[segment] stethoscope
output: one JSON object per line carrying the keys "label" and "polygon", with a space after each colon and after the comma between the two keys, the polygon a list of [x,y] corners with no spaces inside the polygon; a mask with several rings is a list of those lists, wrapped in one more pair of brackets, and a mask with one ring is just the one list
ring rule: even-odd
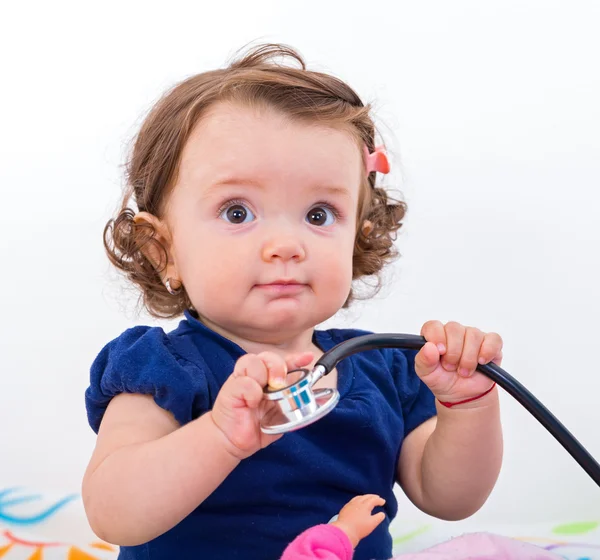
{"label": "stethoscope", "polygon": [[[337,363],[355,353],[368,350],[388,347],[418,350],[426,343],[425,338],[417,335],[403,334],[368,334],[344,341],[322,355],[311,371],[304,369],[290,370],[287,380],[289,384],[282,388],[264,390],[265,399],[273,401],[277,404],[261,420],[261,430],[267,434],[280,434],[296,430],[313,423],[333,410],[340,398],[338,390],[334,388],[324,388],[312,389],[315,383],[334,369]],[[477,370],[483,373],[517,400],[549,431],[600,487],[600,466],[585,448],[543,404],[519,382],[496,364],[478,365]]]}

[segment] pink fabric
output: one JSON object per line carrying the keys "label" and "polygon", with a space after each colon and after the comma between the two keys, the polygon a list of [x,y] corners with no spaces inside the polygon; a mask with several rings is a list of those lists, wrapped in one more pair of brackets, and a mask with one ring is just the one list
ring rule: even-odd
{"label": "pink fabric", "polygon": [[353,555],[353,549],[350,541],[346,534],[340,529],[334,525],[328,524],[326,525],[319,525],[311,528],[299,535],[285,550],[281,560],[351,560]]}
{"label": "pink fabric", "polygon": [[474,533],[461,536],[418,553],[401,555],[394,558],[394,560],[445,560],[449,559],[460,560],[565,560],[562,556],[557,555],[531,544],[501,536],[487,533]]}
{"label": "pink fabric", "polygon": [[[398,555],[393,560],[550,560],[564,560],[562,556],[557,555],[531,544],[501,536],[487,533],[474,533],[461,536],[418,553]],[[351,560],[353,553],[350,541],[343,531],[332,525],[319,525],[304,532],[287,547],[281,560]]]}

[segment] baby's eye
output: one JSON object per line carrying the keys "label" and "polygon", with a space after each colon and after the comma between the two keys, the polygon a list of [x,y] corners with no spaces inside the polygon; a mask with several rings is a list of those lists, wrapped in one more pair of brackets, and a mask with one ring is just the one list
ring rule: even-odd
{"label": "baby's eye", "polygon": [[225,208],[220,214],[220,216],[230,223],[234,224],[238,224],[247,223],[254,219],[254,215],[251,210],[244,205],[240,203],[234,203]]}
{"label": "baby's eye", "polygon": [[327,226],[332,225],[335,221],[337,217],[336,212],[331,208],[324,206],[314,206],[307,214],[306,219],[310,224],[320,226]]}

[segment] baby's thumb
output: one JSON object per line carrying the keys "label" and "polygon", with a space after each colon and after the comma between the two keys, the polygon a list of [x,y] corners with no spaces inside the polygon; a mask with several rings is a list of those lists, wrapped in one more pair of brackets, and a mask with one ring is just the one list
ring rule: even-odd
{"label": "baby's thumb", "polygon": [[279,389],[296,382],[300,373],[289,375],[289,372],[302,368],[312,362],[314,356],[313,352],[305,352],[303,353],[290,355],[286,358],[285,363],[287,370],[282,377],[279,375],[269,376],[269,386],[274,389]]}
{"label": "baby's thumb", "polygon": [[438,366],[440,362],[440,354],[438,349],[435,344],[431,342],[427,342],[418,353],[415,358],[415,369],[417,374],[420,378],[424,378],[433,372]]}
{"label": "baby's thumb", "polygon": [[289,384],[294,383],[294,379],[287,377],[290,371],[301,368],[311,363],[313,358],[313,352],[306,352],[302,353],[289,355],[285,360],[285,364],[281,357],[276,360],[270,361],[267,367],[268,371],[268,384],[271,389],[281,389]]}

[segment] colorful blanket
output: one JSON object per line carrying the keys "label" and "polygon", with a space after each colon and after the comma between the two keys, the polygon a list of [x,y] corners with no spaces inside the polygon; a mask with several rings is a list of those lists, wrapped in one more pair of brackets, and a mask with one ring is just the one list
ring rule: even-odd
{"label": "colorful blanket", "polygon": [[[86,520],[81,499],[78,494],[60,495],[44,492],[35,493],[22,489],[11,488],[0,491],[0,560],[114,560],[118,554],[117,547],[101,542],[92,532]],[[565,520],[556,523],[498,524],[482,526],[472,522],[468,527],[468,532],[488,532],[503,535],[534,544],[561,556],[567,560],[600,560],[600,520]],[[399,517],[393,522],[391,531],[394,538],[394,554],[404,554],[420,551],[465,533],[465,526],[434,520],[426,524]]]}
{"label": "colorful blanket", "polygon": [[430,523],[413,523],[397,518],[392,524],[392,534],[394,538],[394,555],[417,552],[465,534],[483,532],[501,535],[532,544],[551,552],[567,560],[600,560],[600,521],[589,520],[566,521],[555,523],[512,523],[508,524],[494,523],[481,524],[476,522],[455,524],[434,520]]}

